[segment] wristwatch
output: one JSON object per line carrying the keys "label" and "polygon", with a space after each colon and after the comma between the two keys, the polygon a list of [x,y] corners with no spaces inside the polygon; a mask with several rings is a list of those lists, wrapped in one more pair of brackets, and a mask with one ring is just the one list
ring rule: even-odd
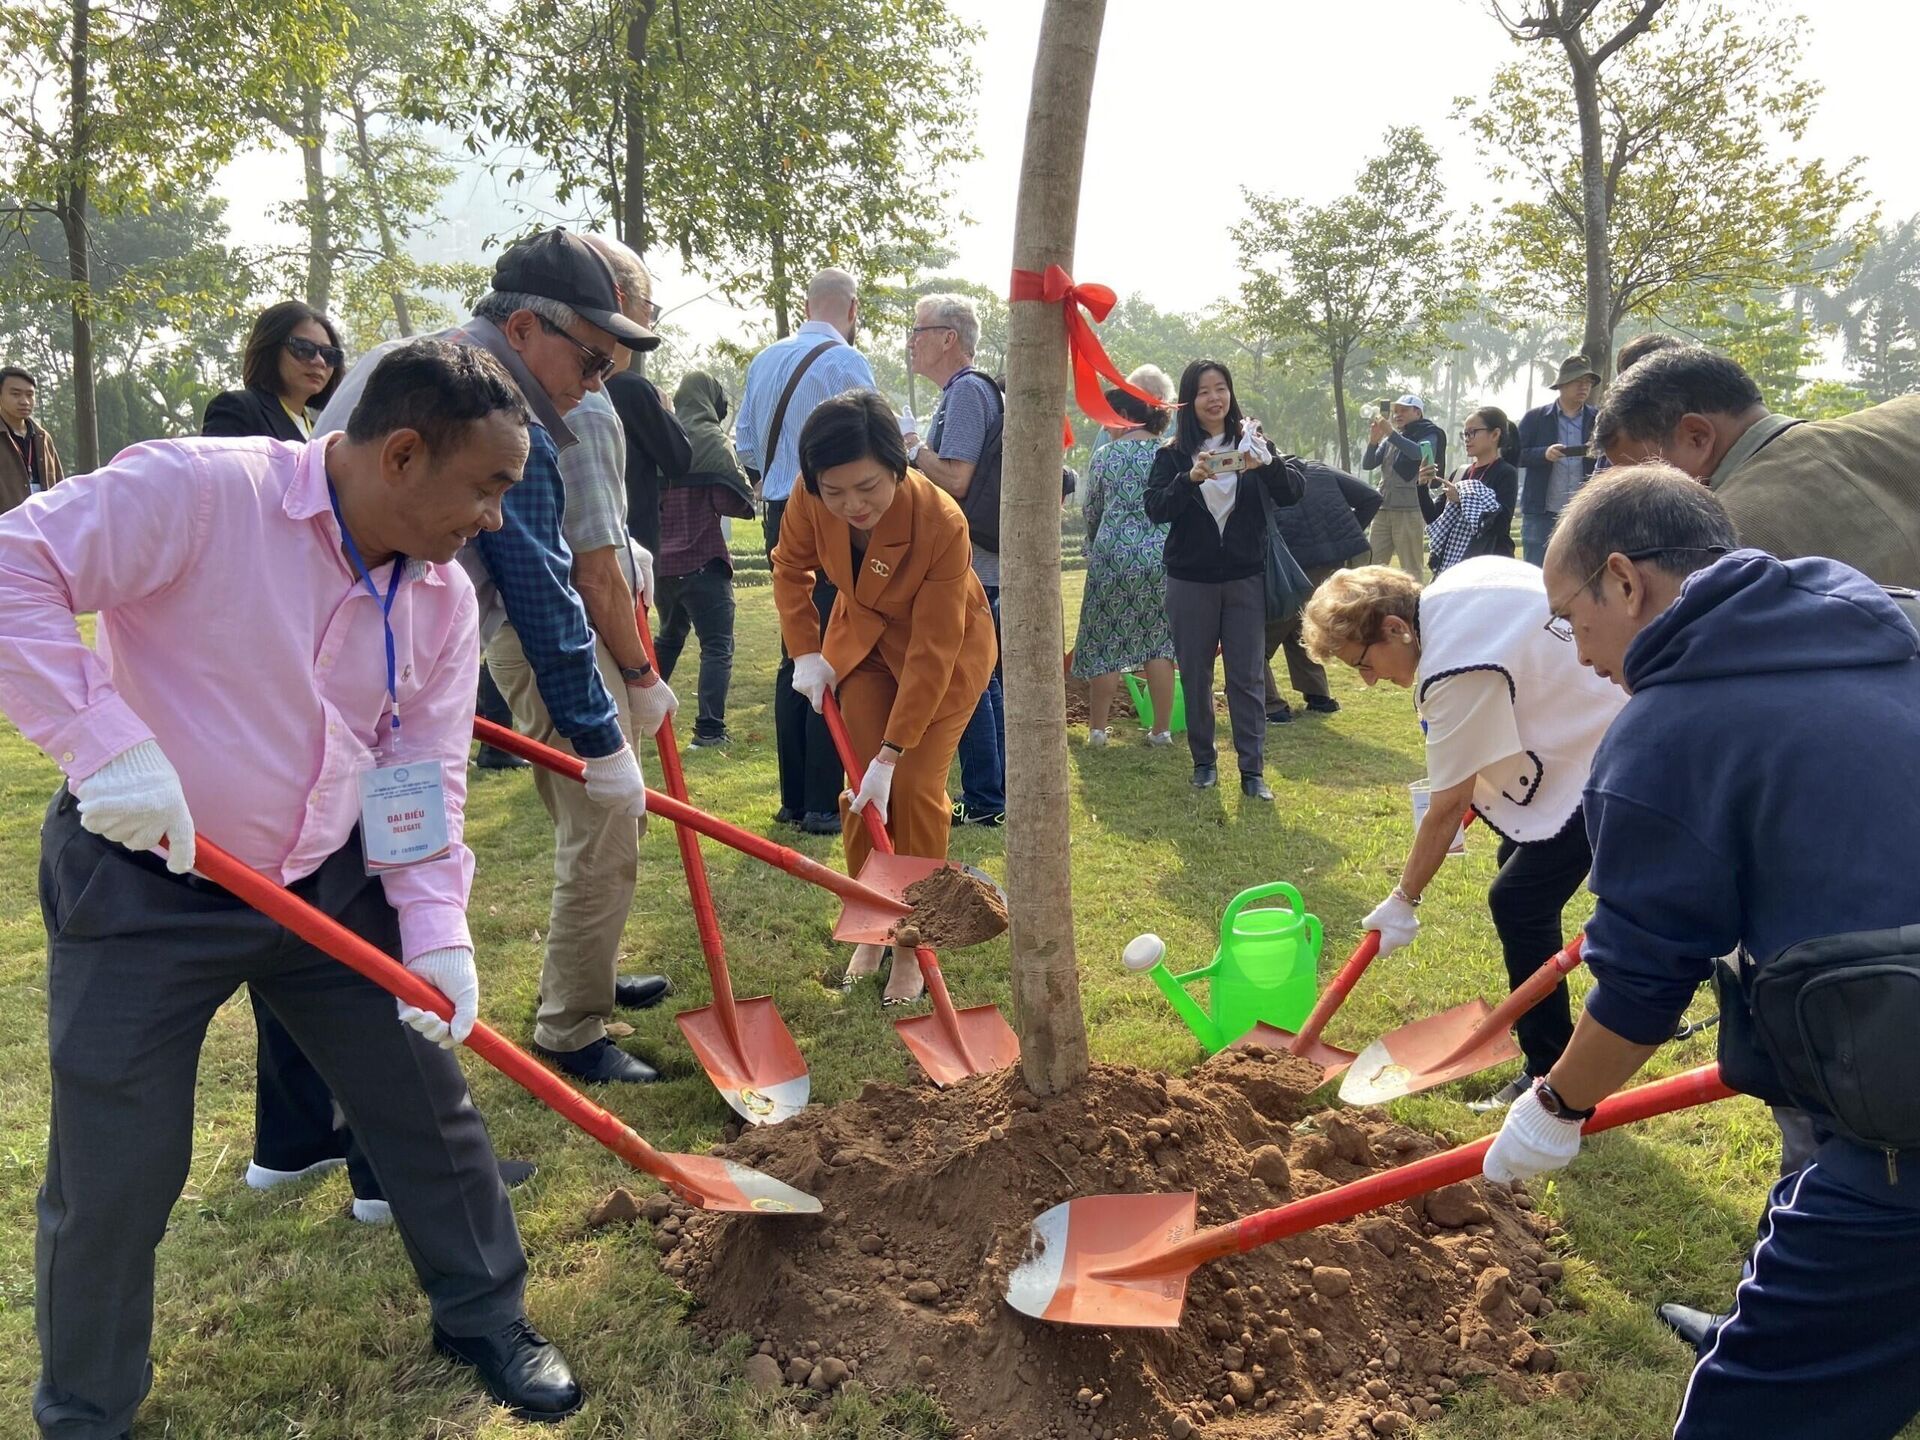
{"label": "wristwatch", "polygon": [[907,457],[910,463],[917,463],[923,450],[927,448],[924,440],[915,443],[909,451]]}
{"label": "wristwatch", "polygon": [[1595,1115],[1596,1108],[1577,1110],[1567,1105],[1547,1079],[1543,1078],[1536,1082],[1534,1092],[1541,1105],[1549,1114],[1566,1121],[1583,1124]]}
{"label": "wristwatch", "polygon": [[630,686],[643,684],[653,672],[653,666],[649,663],[644,663],[638,667],[621,667],[620,671],[623,681]]}

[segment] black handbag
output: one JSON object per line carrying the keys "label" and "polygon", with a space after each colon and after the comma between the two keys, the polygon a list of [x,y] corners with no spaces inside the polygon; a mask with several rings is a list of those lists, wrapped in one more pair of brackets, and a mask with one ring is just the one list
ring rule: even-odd
{"label": "black handbag", "polygon": [[[1314,587],[1291,553],[1281,532],[1276,515],[1277,507],[1263,478],[1256,474],[1251,477],[1258,488],[1265,524],[1265,557],[1264,583],[1267,623],[1274,624],[1289,622],[1297,615],[1313,592]],[[1284,465],[1290,462],[1281,456],[1272,463]]]}

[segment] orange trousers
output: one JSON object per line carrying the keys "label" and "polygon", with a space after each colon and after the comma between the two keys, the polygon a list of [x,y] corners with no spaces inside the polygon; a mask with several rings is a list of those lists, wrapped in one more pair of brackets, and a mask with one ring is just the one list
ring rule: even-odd
{"label": "orange trousers", "polygon": [[[946,782],[961,738],[979,697],[950,692],[920,741],[897,759],[888,810],[888,829],[898,853],[936,859],[946,859],[951,825],[951,803]],[[897,690],[897,681],[875,653],[839,683],[837,694],[854,752],[863,765],[879,751]],[[850,813],[846,794],[840,800],[844,849],[848,873],[856,876],[873,848],[864,816]]]}

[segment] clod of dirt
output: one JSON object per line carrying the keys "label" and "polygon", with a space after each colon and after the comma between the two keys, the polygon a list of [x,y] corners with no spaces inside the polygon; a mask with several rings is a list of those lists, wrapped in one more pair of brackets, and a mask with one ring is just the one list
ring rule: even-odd
{"label": "clod of dirt", "polygon": [[1436,1225],[1445,1228],[1458,1229],[1470,1224],[1485,1223],[1489,1220],[1488,1210],[1475,1194],[1470,1183],[1462,1182],[1435,1191],[1425,1198],[1424,1209],[1427,1218]]}
{"label": "clod of dirt", "polygon": [[906,922],[919,933],[919,944],[938,950],[964,948],[1004,934],[1009,923],[1004,899],[992,884],[960,867],[946,866],[907,887],[902,898],[914,908]]}
{"label": "clod of dirt", "polygon": [[615,1020],[605,1022],[603,1028],[607,1037],[614,1039],[628,1038],[636,1033],[635,1028],[627,1022]]}
{"label": "clod of dirt", "polygon": [[877,1234],[870,1233],[862,1236],[857,1243],[857,1247],[864,1255],[877,1256],[883,1253],[885,1248],[885,1241]]}
{"label": "clod of dirt", "polygon": [[1250,1172],[1270,1189],[1279,1192],[1286,1192],[1291,1186],[1291,1171],[1284,1151],[1276,1145],[1266,1145],[1256,1150],[1251,1157]]}
{"label": "clod of dirt", "polygon": [[586,1218],[586,1225],[591,1229],[603,1228],[617,1224],[632,1223],[642,1217],[642,1208],[632,1193],[624,1187],[618,1187],[591,1208]]}
{"label": "clod of dirt", "polygon": [[783,1387],[784,1377],[781,1367],[773,1355],[755,1354],[748,1359],[744,1368],[744,1375],[747,1383],[752,1389],[764,1393],[777,1392]]}
{"label": "clod of dirt", "polygon": [[903,924],[896,927],[894,935],[894,943],[899,946],[911,949],[918,947],[921,943],[921,932],[914,924]]}
{"label": "clod of dirt", "polygon": [[[1471,1264],[1459,1236],[1428,1233],[1408,1205],[1309,1232],[1195,1271],[1188,1283],[1186,1320],[1176,1331],[1054,1327],[1012,1311],[1004,1302],[1005,1276],[1027,1257],[1033,1219],[1073,1196],[1176,1190],[1161,1168],[1170,1159],[1198,1194],[1201,1224],[1222,1223],[1275,1203],[1255,1158],[1270,1146],[1290,1161],[1291,1194],[1307,1197],[1389,1162],[1338,1159],[1325,1114],[1313,1116],[1314,1136],[1293,1134],[1321,1080],[1319,1068],[1292,1055],[1229,1051],[1184,1078],[1101,1065],[1070,1093],[1036,1100],[1009,1070],[940,1090],[872,1084],[854,1101],[806,1110],[778,1127],[750,1130],[718,1153],[819,1195],[827,1214],[817,1221],[689,1213],[670,1263],[699,1303],[692,1322],[714,1341],[743,1330],[794,1360],[784,1378],[798,1387],[826,1368],[817,1337],[829,1337],[835,1357],[859,1356],[859,1380],[881,1393],[913,1386],[932,1393],[958,1433],[980,1440],[1085,1440],[1101,1434],[1216,1440],[1281,1440],[1380,1433],[1378,1416],[1405,1416],[1468,1380],[1496,1386],[1520,1402],[1546,1393],[1548,1380],[1511,1278],[1545,1279],[1540,1237],[1504,1191],[1473,1199],[1488,1215]],[[1383,1118],[1346,1116],[1369,1156],[1400,1156]],[[1509,1304],[1490,1315],[1476,1306],[1476,1280],[1495,1269],[1508,1270]],[[1337,1178],[1316,1173],[1299,1158],[1309,1140],[1325,1145]],[[1385,1382],[1389,1396],[1368,1394],[1367,1381]]]}
{"label": "clod of dirt", "polygon": [[673,1198],[667,1192],[656,1192],[647,1197],[641,1208],[642,1217],[652,1223],[658,1224],[666,1219],[672,1214],[674,1206]]}
{"label": "clod of dirt", "polygon": [[849,1372],[846,1363],[834,1357],[824,1357],[810,1372],[806,1382],[809,1389],[825,1394],[835,1388],[845,1380]]}
{"label": "clod of dirt", "polygon": [[1353,1279],[1350,1271],[1344,1268],[1331,1266],[1316,1266],[1311,1273],[1311,1283],[1315,1292],[1330,1299],[1341,1297],[1349,1293],[1353,1286]]}

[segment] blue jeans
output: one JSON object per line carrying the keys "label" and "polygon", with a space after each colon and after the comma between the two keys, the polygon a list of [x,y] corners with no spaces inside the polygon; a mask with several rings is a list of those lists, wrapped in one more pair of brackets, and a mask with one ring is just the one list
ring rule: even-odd
{"label": "blue jeans", "polygon": [[1522,514],[1522,540],[1523,556],[1526,562],[1538,567],[1543,565],[1547,546],[1558,521],[1558,512],[1539,512]]}
{"label": "blue jeans", "polygon": [[[972,814],[996,814],[1005,812],[1005,770],[1006,754],[1004,702],[1001,666],[997,659],[995,669],[960,740],[957,753],[961,769],[963,807]],[[996,642],[1000,636],[999,587],[988,585],[985,589],[996,629]]]}

